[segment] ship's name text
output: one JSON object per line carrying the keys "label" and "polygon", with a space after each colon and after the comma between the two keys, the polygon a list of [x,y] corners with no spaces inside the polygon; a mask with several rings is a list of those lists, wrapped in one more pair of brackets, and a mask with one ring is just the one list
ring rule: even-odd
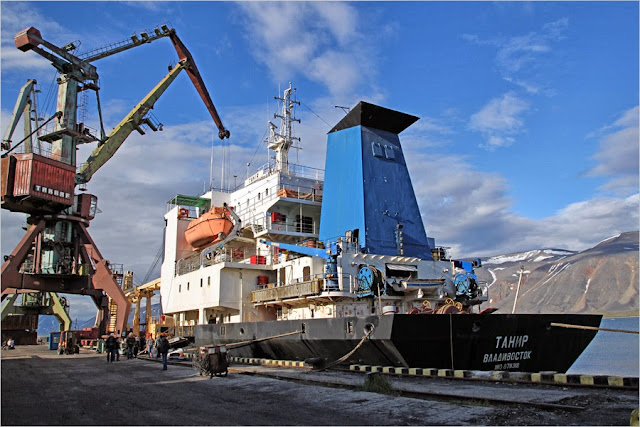
{"label": "ship's name text", "polygon": [[521,335],[515,336],[496,336],[496,348],[513,348],[524,347],[527,342],[529,338],[528,335]]}

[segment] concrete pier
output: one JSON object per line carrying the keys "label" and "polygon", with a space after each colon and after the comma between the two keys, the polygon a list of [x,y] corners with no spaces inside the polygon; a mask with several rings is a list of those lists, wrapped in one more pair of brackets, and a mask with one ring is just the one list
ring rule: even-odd
{"label": "concrete pier", "polygon": [[[233,365],[227,377],[202,377],[191,367],[172,365],[164,372],[160,364],[138,359],[121,358],[119,362],[108,364],[104,355],[83,349],[79,355],[59,355],[43,346],[26,346],[2,351],[2,380],[1,424],[6,425],[319,425],[566,425],[629,425],[630,412],[638,406],[638,392],[629,390],[564,388],[558,386],[506,384],[495,382],[460,383],[448,378],[390,378],[394,390],[432,393],[431,397],[408,397],[363,391],[365,374],[353,372],[315,371],[297,368]],[[484,404],[475,399],[465,400],[465,396],[498,396],[522,402],[519,406]],[[529,400],[585,407],[584,410],[547,409],[526,405]],[[436,397],[438,391],[444,394],[455,389],[462,397],[454,400]]]}

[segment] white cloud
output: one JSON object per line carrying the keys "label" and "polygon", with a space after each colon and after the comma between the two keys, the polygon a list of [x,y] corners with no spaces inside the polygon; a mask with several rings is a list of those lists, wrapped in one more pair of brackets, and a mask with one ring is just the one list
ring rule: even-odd
{"label": "white cloud", "polygon": [[405,157],[428,236],[436,238],[436,244],[451,247],[454,257],[485,256],[542,248],[558,248],[574,250],[584,250],[604,239],[619,232],[638,230],[639,197],[637,192],[626,198],[600,197],[571,204],[560,210],[555,215],[541,219],[531,219],[513,211],[513,202],[508,196],[508,182],[501,175],[476,171],[472,163],[461,156],[426,153],[421,149],[425,143],[438,136],[428,132],[417,132],[409,138],[405,138],[405,133],[400,135]]}
{"label": "white cloud", "polygon": [[37,28],[41,32],[43,39],[58,45],[62,45],[79,38],[54,21],[42,16],[29,2],[2,2],[1,27],[2,67],[3,74],[9,70],[21,70],[28,69],[39,74],[34,77],[42,77],[42,71],[51,72],[50,62],[38,55],[30,54],[20,51],[16,48],[14,40],[15,35],[29,26]]}
{"label": "white cloud", "polygon": [[507,37],[499,37],[483,39],[474,34],[463,34],[462,38],[474,44],[492,46],[497,49],[495,60],[497,66],[504,80],[522,88],[532,94],[542,94],[546,96],[553,96],[556,91],[539,82],[541,78],[538,74],[538,69],[545,63],[545,59],[553,52],[553,45],[565,38],[564,34],[569,25],[569,21],[566,17],[544,24],[539,31],[532,31],[526,34]]}
{"label": "white cloud", "polygon": [[603,176],[609,178],[608,182],[601,187],[601,189],[611,191],[617,194],[624,195],[631,194],[638,190],[639,158],[640,154],[638,145],[639,137],[638,120],[639,108],[636,106],[624,112],[612,125],[606,126],[595,134],[600,137],[598,152],[592,157],[598,162],[596,166],[587,171],[588,176]]}
{"label": "white cloud", "polygon": [[485,147],[492,149],[498,147],[511,145],[515,140],[513,136],[523,132],[524,128],[523,114],[529,109],[529,102],[517,97],[514,93],[510,92],[491,100],[477,112],[471,116],[469,126],[473,130],[482,133],[485,137],[486,142]]}
{"label": "white cloud", "polygon": [[358,12],[354,7],[346,3],[326,2],[241,2],[237,5],[244,14],[244,23],[254,57],[268,67],[275,81],[285,81],[301,75],[313,81],[323,84],[332,95],[341,95],[355,92],[363,85],[372,85],[376,70],[374,62],[370,59],[373,53],[367,38],[360,34],[358,27]]}

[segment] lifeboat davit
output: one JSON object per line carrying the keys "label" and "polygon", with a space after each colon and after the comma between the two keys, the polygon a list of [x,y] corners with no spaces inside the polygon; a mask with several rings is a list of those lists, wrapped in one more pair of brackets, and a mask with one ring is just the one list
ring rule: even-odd
{"label": "lifeboat davit", "polygon": [[220,207],[212,207],[209,211],[205,213],[198,218],[190,222],[185,232],[185,237],[188,243],[196,250],[201,249],[216,243],[224,239],[229,233],[233,227],[233,223],[224,208]]}

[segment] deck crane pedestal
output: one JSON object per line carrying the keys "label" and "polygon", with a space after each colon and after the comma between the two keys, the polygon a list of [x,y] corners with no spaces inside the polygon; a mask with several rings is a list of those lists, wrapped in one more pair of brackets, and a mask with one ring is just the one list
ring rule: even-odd
{"label": "deck crane pedestal", "polygon": [[[161,95],[182,70],[186,71],[216,124],[221,139],[230,137],[230,133],[223,125],[192,57],[173,29],[165,24],[150,31],[135,34],[128,40],[98,49],[81,56],[72,55],[73,44],[61,48],[43,39],[39,31],[31,26],[14,36],[16,47],[24,52],[33,51],[48,59],[60,74],[58,81],[57,112],[46,121],[56,120],[53,132],[37,136],[37,142],[50,144],[50,156],[42,151],[34,152],[32,144],[25,144],[23,153],[12,153],[24,140],[31,139],[35,131],[27,130],[26,123],[32,119],[25,115],[25,139],[11,148],[11,136],[22,111],[30,111],[25,93],[31,92],[33,83],[29,83],[23,88],[3,143],[1,186],[0,192],[3,209],[28,214],[28,229],[21,241],[3,263],[1,276],[3,301],[10,294],[49,292],[90,295],[98,308],[99,334],[107,333],[109,298],[118,306],[114,331],[119,334],[126,330],[130,306],[124,292],[115,280],[108,261],[104,259],[87,230],[97,211],[97,197],[91,194],[76,192],[76,186],[86,184],[100,167],[106,163],[134,130],[144,134],[140,126],[147,124],[152,130],[156,130],[147,115]],[[100,105],[97,69],[92,62],[164,37],[169,37],[179,57],[179,62],[108,135],[104,135]],[[96,136],[82,123],[77,123],[78,93],[87,90],[94,91],[100,116],[101,136]],[[76,151],[77,145],[97,141],[98,145],[76,174]]]}

